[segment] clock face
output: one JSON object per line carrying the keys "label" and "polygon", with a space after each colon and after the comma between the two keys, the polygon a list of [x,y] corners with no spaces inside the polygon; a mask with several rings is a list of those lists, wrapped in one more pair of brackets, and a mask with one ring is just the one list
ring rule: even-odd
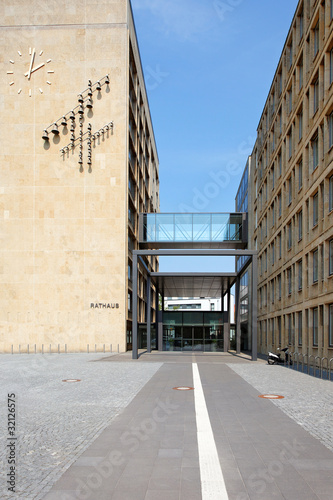
{"label": "clock face", "polygon": [[14,88],[17,94],[28,95],[31,97],[34,94],[44,94],[45,86],[53,85],[51,80],[54,73],[52,66],[52,60],[45,57],[43,50],[37,50],[31,47],[26,50],[18,50],[14,57],[9,60],[9,69],[6,71],[9,79],[9,86]]}

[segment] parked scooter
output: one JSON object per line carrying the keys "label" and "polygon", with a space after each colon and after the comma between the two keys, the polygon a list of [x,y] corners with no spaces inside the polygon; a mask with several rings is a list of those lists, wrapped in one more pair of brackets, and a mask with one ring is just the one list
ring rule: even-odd
{"label": "parked scooter", "polygon": [[[268,355],[267,360],[268,364],[272,365],[277,364],[285,364],[292,365],[292,360],[290,356],[289,349],[290,348],[286,347],[280,350],[285,353],[283,358],[281,358],[281,352],[275,353],[269,352]],[[279,347],[277,351],[280,351]]]}

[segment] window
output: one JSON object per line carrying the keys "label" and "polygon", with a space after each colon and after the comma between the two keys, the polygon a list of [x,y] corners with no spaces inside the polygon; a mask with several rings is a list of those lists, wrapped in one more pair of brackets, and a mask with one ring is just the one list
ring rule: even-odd
{"label": "window", "polygon": [[278,299],[281,300],[281,295],[282,291],[281,288],[282,290],[281,283],[281,274],[279,274],[278,277]]}
{"label": "window", "polygon": [[279,173],[279,178],[282,174],[282,158],[281,151],[278,156]]}
{"label": "window", "polygon": [[300,163],[298,165],[298,171],[299,187],[298,185],[300,191],[301,187],[302,189],[303,183],[303,163],[301,160]]}
{"label": "window", "polygon": [[299,346],[302,346],[302,311],[298,312],[298,342]]}
{"label": "window", "polygon": [[292,89],[291,87],[288,91],[288,110],[290,114],[292,111]]}
{"label": "window", "polygon": [[280,232],[278,236],[279,248],[279,259],[281,259],[282,251],[282,241],[281,234]]}
{"label": "window", "polygon": [[330,304],[329,307],[329,346],[332,347],[333,345],[333,304]]}
{"label": "window", "polygon": [[304,15],[303,10],[302,10],[299,15],[299,30],[300,40],[301,40],[303,36],[304,24]]}
{"label": "window", "polygon": [[274,165],[271,170],[272,187],[272,190],[274,190],[275,184]]}
{"label": "window", "polygon": [[298,66],[299,76],[299,90],[301,90],[303,86],[303,57],[302,57],[299,62]]}
{"label": "window", "polygon": [[328,119],[329,131],[329,147],[330,149],[333,145],[333,112],[329,115]]}
{"label": "window", "polygon": [[271,209],[272,213],[272,227],[274,227],[275,223],[275,206],[273,201]]}
{"label": "window", "polygon": [[288,237],[287,241],[288,249],[289,251],[292,247],[292,223],[290,222],[287,227],[287,231]]}
{"label": "window", "polygon": [[274,304],[275,296],[275,292],[274,294],[275,289],[274,286],[275,288],[274,280],[272,280],[271,283],[271,298],[272,304]]}
{"label": "window", "polygon": [[319,196],[318,191],[313,197],[313,226],[315,226],[318,224],[319,210]]}
{"label": "window", "polygon": [[314,99],[313,101],[314,105],[313,110],[314,115],[317,111],[319,106],[319,79],[318,79],[314,82],[313,87],[313,93],[314,91],[313,98]]}
{"label": "window", "polygon": [[302,265],[302,261],[301,259],[298,263],[298,290],[302,290],[302,281],[303,283],[302,277],[303,269]]}
{"label": "window", "polygon": [[289,160],[292,156],[293,147],[292,134],[292,128],[290,128],[288,135],[288,146]]}
{"label": "window", "polygon": [[292,344],[292,316],[290,313],[288,316],[288,343],[291,344]]}
{"label": "window", "polygon": [[333,0],[330,0],[330,18],[332,21],[333,17]]}
{"label": "window", "polygon": [[290,205],[292,201],[292,180],[291,176],[288,180],[288,205]]}
{"label": "window", "polygon": [[333,240],[330,240],[329,245],[329,275],[332,275],[333,273]]}
{"label": "window", "polygon": [[317,23],[314,28],[314,56],[316,56],[319,51],[319,21],[317,21]]}
{"label": "window", "polygon": [[288,295],[291,295],[292,291],[292,274],[291,267],[287,269],[287,279],[288,291]]}
{"label": "window", "polygon": [[318,249],[313,252],[313,283],[317,283],[318,281]]}
{"label": "window", "polygon": [[279,193],[278,198],[278,206],[279,218],[282,214],[282,198],[281,193]]}
{"label": "window", "polygon": [[288,53],[288,69],[290,69],[292,65],[293,54],[293,50],[292,39],[290,43],[290,44],[287,49]]}
{"label": "window", "polygon": [[313,346],[318,346],[318,308],[314,308],[313,311]]}
{"label": "window", "polygon": [[274,323],[274,317],[271,321],[271,327],[272,341],[272,345],[276,344],[275,343],[275,338]]}
{"label": "window", "polygon": [[317,135],[312,139],[311,143],[312,151],[312,165],[313,171],[317,168],[318,164],[318,135]]}
{"label": "window", "polygon": [[303,122],[303,114],[301,111],[298,116],[299,134],[299,142],[302,138]]}
{"label": "window", "polygon": [[329,211],[331,212],[333,209],[333,175],[332,175],[329,180]]}
{"label": "window", "polygon": [[281,344],[281,317],[276,318],[278,319],[278,340],[280,346]]}
{"label": "window", "polygon": [[131,311],[131,301],[132,303],[131,299],[131,295],[132,294],[128,293],[128,311]]}
{"label": "window", "polygon": [[282,93],[283,83],[282,73],[282,69],[278,76],[278,81],[279,97]]}
{"label": "window", "polygon": [[299,241],[302,240],[303,234],[303,216],[302,209],[298,214],[298,239]]}
{"label": "window", "polygon": [[330,84],[332,84],[333,80],[333,47],[330,52]]}

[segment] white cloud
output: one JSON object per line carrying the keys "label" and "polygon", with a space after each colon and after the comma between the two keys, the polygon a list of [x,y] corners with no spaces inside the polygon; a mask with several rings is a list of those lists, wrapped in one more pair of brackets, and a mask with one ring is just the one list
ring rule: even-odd
{"label": "white cloud", "polygon": [[214,14],[211,3],[199,3],[193,0],[132,0],[132,4],[134,12],[140,10],[149,10],[156,19],[156,28],[161,31],[166,35],[173,35],[182,40],[189,40],[194,39],[199,35],[208,31],[211,27],[212,21]]}

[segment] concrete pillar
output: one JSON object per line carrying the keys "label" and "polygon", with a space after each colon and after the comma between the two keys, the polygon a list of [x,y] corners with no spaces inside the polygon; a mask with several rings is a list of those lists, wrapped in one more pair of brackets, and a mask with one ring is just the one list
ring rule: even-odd
{"label": "concrete pillar", "polygon": [[147,313],[146,317],[147,323],[147,352],[151,354],[151,278],[149,274],[147,276]]}
{"label": "concrete pillar", "polygon": [[137,294],[138,286],[138,259],[137,254],[133,253],[133,277],[132,284],[133,282],[132,305],[132,359],[138,359],[138,324],[137,320],[138,298]]}
{"label": "concrete pillar", "polygon": [[257,254],[252,256],[252,295],[251,299],[252,319],[252,360],[255,361],[257,360],[257,311],[258,303],[257,299],[258,279],[258,263]]}

